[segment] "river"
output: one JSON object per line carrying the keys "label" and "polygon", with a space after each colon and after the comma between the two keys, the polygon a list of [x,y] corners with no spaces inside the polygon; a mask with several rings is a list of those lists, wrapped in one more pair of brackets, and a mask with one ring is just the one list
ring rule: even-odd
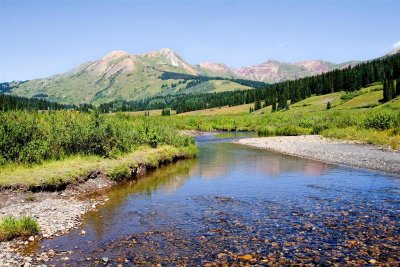
{"label": "river", "polygon": [[[247,137],[250,134],[220,134],[198,137],[199,157],[193,160],[179,161],[172,165],[163,167],[137,182],[126,183],[114,188],[107,193],[110,199],[105,205],[84,216],[82,229],[76,229],[61,237],[42,241],[37,248],[38,252],[53,250],[58,254],[48,264],[79,266],[109,265],[115,266],[149,265],[159,263],[163,265],[216,266],[230,265],[234,263],[260,265],[305,263],[330,265],[334,263],[362,265],[386,262],[393,265],[400,261],[399,243],[400,229],[400,178],[387,174],[331,165],[231,143],[234,138]],[[81,235],[83,229],[87,234]]]}

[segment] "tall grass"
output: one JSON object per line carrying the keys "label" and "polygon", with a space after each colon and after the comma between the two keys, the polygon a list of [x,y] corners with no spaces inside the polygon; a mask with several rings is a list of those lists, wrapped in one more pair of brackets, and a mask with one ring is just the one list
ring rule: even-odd
{"label": "tall grass", "polygon": [[31,218],[26,216],[22,216],[21,218],[17,219],[11,216],[5,216],[0,222],[0,242],[10,240],[17,237],[28,237],[39,233],[40,228],[37,222]]}
{"label": "tall grass", "polygon": [[0,112],[0,165],[8,162],[19,163],[38,163],[50,159],[61,159],[73,155],[95,155],[105,157],[111,157],[132,151],[141,146],[149,146],[154,148],[161,145],[181,146],[185,147],[194,144],[194,139],[190,137],[179,135],[173,127],[159,120],[150,119],[145,117],[136,117],[120,114],[109,116],[96,113],[88,114],[75,111],[60,111],[45,113],[18,111]]}

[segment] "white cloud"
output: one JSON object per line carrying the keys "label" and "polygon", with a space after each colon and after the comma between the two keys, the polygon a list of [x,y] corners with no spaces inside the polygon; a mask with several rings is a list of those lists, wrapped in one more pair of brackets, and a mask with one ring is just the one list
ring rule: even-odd
{"label": "white cloud", "polygon": [[400,41],[397,42],[392,45],[393,48],[400,48]]}

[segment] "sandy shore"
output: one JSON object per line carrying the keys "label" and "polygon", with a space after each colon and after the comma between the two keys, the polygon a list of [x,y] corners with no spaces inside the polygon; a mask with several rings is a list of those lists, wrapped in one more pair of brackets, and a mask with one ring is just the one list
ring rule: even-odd
{"label": "sandy shore", "polygon": [[234,142],[236,143],[270,150],[289,155],[311,159],[333,164],[349,166],[386,172],[396,174],[400,174],[400,153],[395,151],[383,149],[372,145],[361,144],[352,142],[336,140],[332,140],[319,136],[307,135],[309,136],[290,136],[276,137],[254,138],[249,138],[241,139]]}

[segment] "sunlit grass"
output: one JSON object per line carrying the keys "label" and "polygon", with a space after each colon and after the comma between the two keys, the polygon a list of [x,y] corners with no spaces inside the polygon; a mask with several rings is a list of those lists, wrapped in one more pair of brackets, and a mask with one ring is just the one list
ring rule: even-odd
{"label": "sunlit grass", "polygon": [[113,173],[114,168],[122,168],[121,166],[135,167],[140,163],[157,165],[159,161],[170,160],[175,156],[182,154],[192,157],[196,154],[196,150],[194,146],[183,147],[162,146],[154,149],[143,147],[134,152],[116,157],[116,158],[107,159],[95,156],[73,156],[62,160],[46,161],[42,164],[28,165],[22,165],[10,164],[0,168],[0,186],[20,185],[25,186],[44,185],[53,186],[75,182],[81,177],[87,176],[92,171],[103,171],[107,173]]}
{"label": "sunlit grass", "polygon": [[24,216],[17,219],[11,216],[5,216],[0,222],[0,242],[9,240],[18,237],[27,237],[38,234],[40,229],[38,223],[30,217]]}

